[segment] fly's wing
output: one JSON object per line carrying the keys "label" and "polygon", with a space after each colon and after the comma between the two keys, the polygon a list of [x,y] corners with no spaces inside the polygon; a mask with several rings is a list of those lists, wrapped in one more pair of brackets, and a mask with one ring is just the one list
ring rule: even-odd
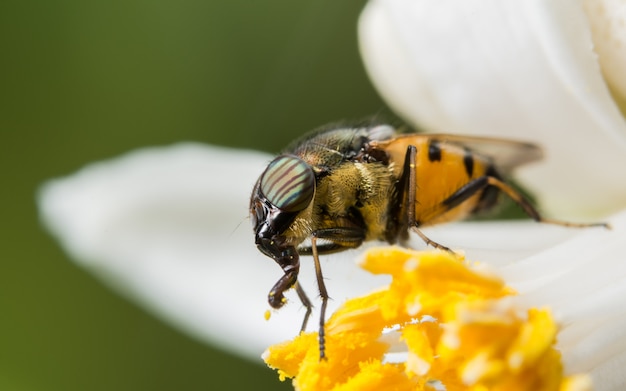
{"label": "fly's wing", "polygon": [[425,136],[438,141],[443,144],[452,144],[462,148],[467,148],[473,152],[490,159],[498,170],[504,173],[509,173],[517,167],[535,161],[540,160],[543,156],[543,151],[538,145],[533,143],[513,140],[487,137],[480,137],[440,134],[423,134]]}

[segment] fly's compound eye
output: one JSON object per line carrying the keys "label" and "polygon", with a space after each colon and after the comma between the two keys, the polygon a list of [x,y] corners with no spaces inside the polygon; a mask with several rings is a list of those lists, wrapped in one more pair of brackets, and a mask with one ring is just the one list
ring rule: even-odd
{"label": "fly's compound eye", "polygon": [[279,209],[286,212],[298,212],[304,210],[311,202],[313,198],[315,190],[315,177],[312,169],[305,161],[293,156],[279,156],[270,163],[266,169],[260,181],[260,189],[262,193],[270,203]]}

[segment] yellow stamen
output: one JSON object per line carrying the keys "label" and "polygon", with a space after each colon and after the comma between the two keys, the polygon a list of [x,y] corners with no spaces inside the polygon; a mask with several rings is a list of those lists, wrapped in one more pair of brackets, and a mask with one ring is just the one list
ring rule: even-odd
{"label": "yellow stamen", "polygon": [[[409,390],[537,390],[580,391],[590,389],[590,378],[584,375],[564,377],[560,354],[554,347],[558,329],[548,309],[520,310],[509,297],[515,294],[499,277],[479,271],[451,254],[439,251],[419,252],[391,247],[374,249],[367,252],[362,267],[375,274],[389,274],[393,278],[389,286],[365,296],[349,300],[333,314],[326,324],[326,360],[319,361],[317,333],[303,333],[291,341],[269,347],[264,356],[267,365],[278,370],[281,381],[291,377],[296,390],[375,390],[386,389]],[[389,359],[390,337],[396,334],[397,344],[405,353],[400,361]]]}

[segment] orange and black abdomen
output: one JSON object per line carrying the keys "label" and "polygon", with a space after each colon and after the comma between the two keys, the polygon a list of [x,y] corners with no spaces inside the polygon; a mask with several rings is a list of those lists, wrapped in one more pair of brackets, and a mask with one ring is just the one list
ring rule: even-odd
{"label": "orange and black abdomen", "polygon": [[494,203],[496,190],[490,187],[476,192],[468,198],[460,202],[454,197],[462,188],[474,180],[487,175],[497,176],[494,168],[488,158],[474,152],[461,144],[445,142],[445,139],[431,137],[426,135],[406,135],[382,142],[377,147],[383,149],[387,154],[394,170],[395,178],[401,178],[407,149],[411,144],[417,148],[416,161],[416,169],[415,216],[417,223],[421,226],[462,219],[478,210],[486,209]]}

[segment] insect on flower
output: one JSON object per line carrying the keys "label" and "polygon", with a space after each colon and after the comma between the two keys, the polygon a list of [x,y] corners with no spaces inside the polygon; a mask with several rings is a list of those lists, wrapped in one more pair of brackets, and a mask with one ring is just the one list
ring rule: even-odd
{"label": "insect on flower", "polygon": [[319,330],[320,360],[325,357],[324,321],[328,297],[318,256],[358,247],[365,241],[378,240],[407,245],[410,231],[415,232],[426,244],[446,251],[450,249],[430,239],[420,231],[421,227],[461,219],[492,208],[497,203],[498,193],[504,193],[519,205],[535,221],[571,227],[608,226],[603,223],[573,223],[543,218],[526,198],[503,180],[502,176],[518,166],[542,158],[541,149],[535,144],[501,139],[434,134],[400,134],[390,125],[371,125],[358,127],[332,126],[315,131],[292,143],[283,153],[270,162],[253,189],[250,206],[256,244],[260,251],[278,263],[285,273],[267,295],[269,303],[276,310],[285,304],[284,292],[293,287],[307,310],[302,325],[304,331],[313,306],[298,281],[299,255],[312,255],[321,299]]}

